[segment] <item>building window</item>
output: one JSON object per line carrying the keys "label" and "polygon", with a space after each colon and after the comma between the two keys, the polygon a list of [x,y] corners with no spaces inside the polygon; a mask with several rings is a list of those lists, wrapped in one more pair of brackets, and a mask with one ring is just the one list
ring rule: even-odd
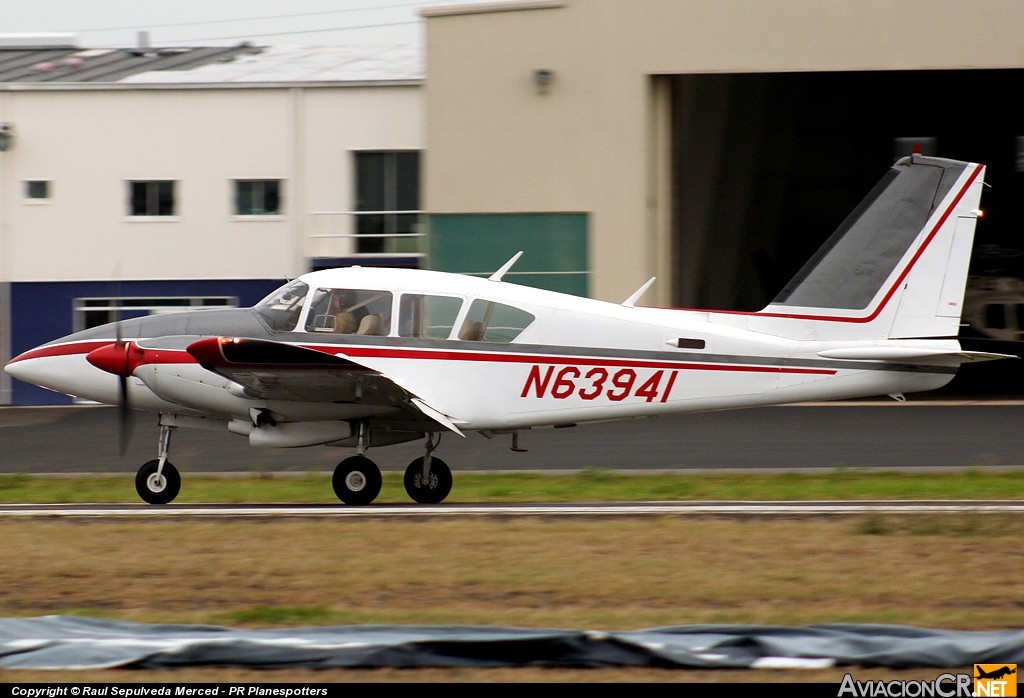
{"label": "building window", "polygon": [[210,308],[232,308],[238,306],[239,299],[234,296],[215,296],[201,297],[183,296],[177,297],[155,296],[134,296],[132,297],[104,297],[76,298],[73,305],[74,311],[74,330],[79,331],[124,319],[152,315]]}
{"label": "building window", "polygon": [[129,181],[129,210],[131,216],[175,216],[175,180],[153,180],[151,181]]}
{"label": "building window", "polygon": [[281,215],[281,185],[280,180],[272,179],[259,179],[255,180],[235,180],[235,215]]}
{"label": "building window", "polygon": [[420,152],[415,151],[355,152],[356,184],[356,213],[357,253],[391,253],[414,252],[418,250],[417,239],[406,237],[419,231]]}
{"label": "building window", "polygon": [[35,200],[46,200],[50,198],[50,182],[46,180],[27,180],[25,184],[24,194],[26,199]]}

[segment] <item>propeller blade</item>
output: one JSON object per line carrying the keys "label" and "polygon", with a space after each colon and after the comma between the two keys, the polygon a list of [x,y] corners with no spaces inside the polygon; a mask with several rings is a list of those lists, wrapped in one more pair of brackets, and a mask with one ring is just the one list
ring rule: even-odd
{"label": "propeller blade", "polygon": [[119,429],[118,433],[119,453],[122,458],[125,454],[132,430],[132,420],[130,410],[128,386],[128,376],[131,370],[128,347],[124,344],[121,319],[119,316],[115,322],[116,341],[115,346],[122,352],[124,364],[124,370],[118,373],[118,418]]}
{"label": "propeller blade", "polygon": [[119,416],[119,454],[123,457],[126,452],[128,443],[131,437],[133,422],[130,410],[127,385],[127,377],[122,376],[118,376],[119,390],[119,397],[118,406]]}

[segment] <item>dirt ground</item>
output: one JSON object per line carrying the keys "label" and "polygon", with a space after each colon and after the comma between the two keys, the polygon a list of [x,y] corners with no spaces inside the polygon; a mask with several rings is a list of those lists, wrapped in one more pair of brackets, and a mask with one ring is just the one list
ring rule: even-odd
{"label": "dirt ground", "polygon": [[[952,515],[921,517],[700,519],[678,517],[626,520],[558,520],[278,521],[269,520],[176,522],[0,521],[0,616],[85,615],[143,622],[205,623],[243,627],[285,627],[303,625],[394,624],[475,625],[617,630],[705,623],[801,625],[828,622],[885,623],[972,630],[1017,629],[1024,627],[1022,521],[1004,515]],[[136,681],[183,682],[691,682],[804,681],[838,683],[848,671],[856,678],[936,678],[941,668],[894,670],[858,667],[808,671],[709,671],[650,669],[471,669],[261,670],[204,667],[164,671],[108,670],[80,672],[0,671],[0,682]]]}

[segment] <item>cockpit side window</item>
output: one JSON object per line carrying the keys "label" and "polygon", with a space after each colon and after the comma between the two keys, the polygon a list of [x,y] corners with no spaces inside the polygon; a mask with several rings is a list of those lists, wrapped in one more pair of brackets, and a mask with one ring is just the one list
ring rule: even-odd
{"label": "cockpit side window", "polygon": [[296,325],[309,289],[308,285],[299,280],[294,280],[273,292],[257,304],[254,309],[273,331],[289,331],[294,329]]}
{"label": "cockpit side window", "polygon": [[444,339],[449,338],[463,304],[463,299],[455,297],[415,294],[403,294],[399,304],[399,336],[406,337]]}
{"label": "cockpit side window", "polygon": [[319,288],[314,291],[314,295],[306,324],[306,331],[358,335],[385,336],[391,333],[392,292],[357,289]]}
{"label": "cockpit side window", "polygon": [[512,306],[481,299],[473,301],[459,331],[459,339],[467,341],[479,341],[501,343],[510,343],[536,319],[532,314]]}

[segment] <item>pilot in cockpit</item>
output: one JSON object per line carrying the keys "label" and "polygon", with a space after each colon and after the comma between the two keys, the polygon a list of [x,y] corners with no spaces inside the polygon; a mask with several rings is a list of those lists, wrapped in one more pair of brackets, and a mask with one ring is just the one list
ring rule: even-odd
{"label": "pilot in cockpit", "polygon": [[353,291],[344,289],[333,290],[331,302],[330,313],[334,318],[334,332],[348,334],[355,333],[359,325],[359,319],[351,309],[356,303],[356,295]]}

